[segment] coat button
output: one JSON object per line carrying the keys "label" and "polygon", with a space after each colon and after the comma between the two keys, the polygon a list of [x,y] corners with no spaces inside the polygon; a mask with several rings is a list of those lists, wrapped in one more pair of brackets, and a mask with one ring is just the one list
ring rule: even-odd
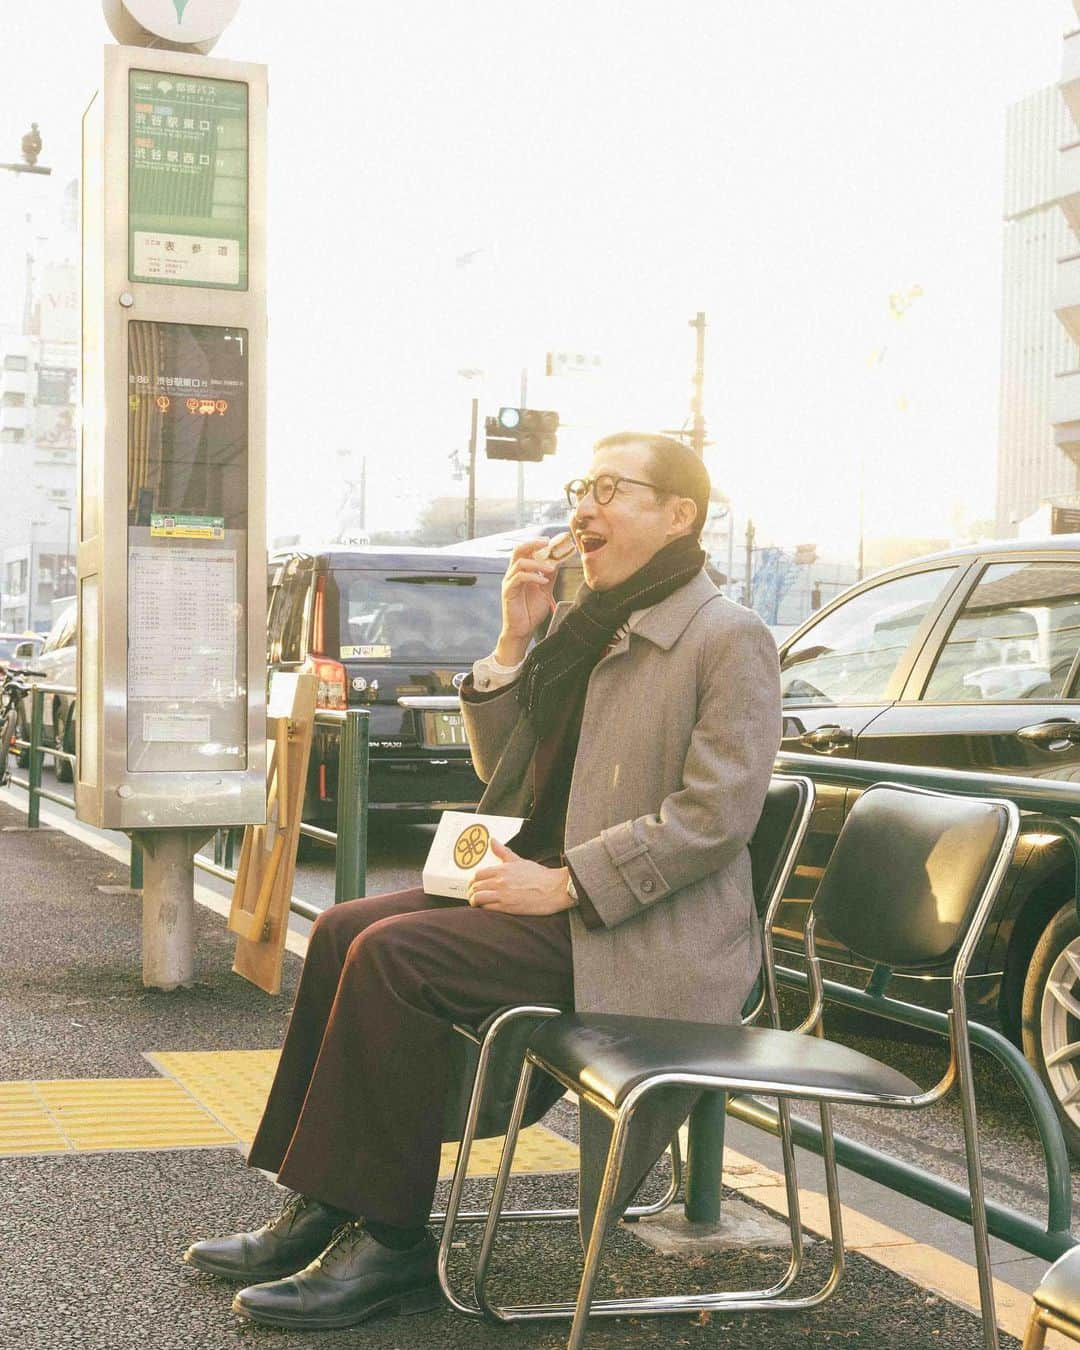
{"label": "coat button", "polygon": [[648,894],[652,893],[655,888],[655,882],[650,878],[644,878],[640,884],[640,888],[643,893]]}

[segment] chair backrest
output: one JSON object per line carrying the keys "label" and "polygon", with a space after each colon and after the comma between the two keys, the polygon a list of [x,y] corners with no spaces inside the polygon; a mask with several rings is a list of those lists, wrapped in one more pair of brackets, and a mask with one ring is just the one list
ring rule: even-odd
{"label": "chair backrest", "polygon": [[954,961],[972,922],[1010,830],[1015,813],[1008,803],[932,792],[879,783],[864,791],[848,814],[814,899],[814,912],[833,937],[867,962],[908,969],[936,967]]}
{"label": "chair backrest", "polygon": [[812,798],[813,788],[808,779],[774,776],[770,781],[761,815],[749,845],[755,903],[760,918],[764,917],[767,906],[797,838],[801,835],[804,815]]}

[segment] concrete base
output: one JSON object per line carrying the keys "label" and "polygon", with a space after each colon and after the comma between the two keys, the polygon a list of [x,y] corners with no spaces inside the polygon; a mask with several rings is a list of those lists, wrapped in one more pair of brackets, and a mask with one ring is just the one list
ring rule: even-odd
{"label": "concrete base", "polygon": [[[690,1223],[685,1219],[683,1205],[673,1205],[659,1215],[643,1218],[624,1227],[627,1231],[661,1254],[684,1257],[730,1249],[744,1249],[750,1247],[787,1247],[791,1243],[787,1225],[745,1202],[725,1197],[721,1219],[718,1224]],[[808,1246],[811,1239],[803,1238]]]}
{"label": "concrete base", "polygon": [[194,853],[214,834],[211,828],[177,829],[137,832],[137,837],[144,854],[144,885],[142,895],[142,933],[143,985],[167,991],[190,985],[194,978],[193,929],[194,901]]}

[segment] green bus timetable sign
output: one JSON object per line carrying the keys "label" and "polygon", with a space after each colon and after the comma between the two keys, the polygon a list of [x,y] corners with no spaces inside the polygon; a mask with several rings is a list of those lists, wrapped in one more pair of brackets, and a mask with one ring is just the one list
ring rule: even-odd
{"label": "green bus timetable sign", "polygon": [[207,78],[190,78],[132,69],[129,76],[129,276],[132,281],[245,290],[248,284],[248,90],[244,83]]}

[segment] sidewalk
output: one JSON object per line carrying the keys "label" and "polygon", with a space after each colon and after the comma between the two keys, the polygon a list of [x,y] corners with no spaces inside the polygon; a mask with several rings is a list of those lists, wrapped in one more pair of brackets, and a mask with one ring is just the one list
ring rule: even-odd
{"label": "sidewalk", "polygon": [[[24,829],[25,815],[0,802],[0,1178],[5,1183],[0,1211],[0,1343],[32,1348],[221,1350],[225,1347],[470,1347],[558,1347],[566,1343],[562,1323],[499,1328],[444,1310],[407,1319],[379,1320],[348,1331],[296,1334],[255,1327],[231,1314],[232,1287],[182,1266],[179,1255],[193,1238],[256,1226],[278,1209],[282,1192],[243,1162],[284,1031],[301,960],[287,951],[282,996],[272,999],[230,973],[233,943],[219,914],[196,907],[197,979],[192,988],[166,994],[141,987],[140,898],[124,891],[128,872],[121,862],[56,828]],[[824,1308],[806,1313],[593,1320],[590,1346],[647,1346],[822,1347],[856,1343],[886,1349],[982,1345],[978,1318],[939,1294],[956,1258],[883,1226],[878,1217],[849,1221],[849,1236],[880,1259],[852,1250],[841,1290]],[[786,1266],[786,1252],[768,1247],[661,1257],[625,1226],[610,1242],[602,1292],[660,1293],[770,1283]],[[496,1262],[502,1297],[521,1302],[569,1298],[574,1290],[581,1256],[572,1227],[517,1224],[503,1229]],[[523,1205],[572,1204],[575,1183],[574,1112],[561,1102],[535,1132],[513,1195]],[[763,1214],[776,1197],[775,1180],[756,1158],[732,1156],[726,1180]],[[1027,1306],[1026,1294],[1003,1289],[998,1321],[1019,1336]],[[829,1262],[822,1243],[812,1245],[805,1291]],[[755,1141],[733,1130],[729,1142],[747,1154]],[[846,1203],[859,1204],[855,1184],[843,1190]],[[485,1183],[469,1183],[478,1203]]]}

